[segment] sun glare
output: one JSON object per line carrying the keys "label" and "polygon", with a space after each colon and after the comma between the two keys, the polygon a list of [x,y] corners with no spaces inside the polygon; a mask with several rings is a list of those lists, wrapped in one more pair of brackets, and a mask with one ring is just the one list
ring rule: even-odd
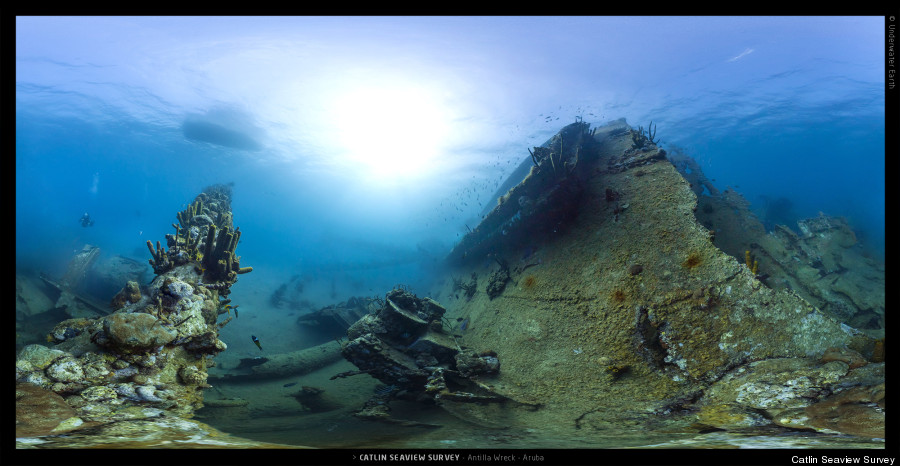
{"label": "sun glare", "polygon": [[379,182],[386,182],[392,179],[399,181],[426,176],[432,171],[432,164],[439,155],[445,143],[446,128],[449,123],[445,110],[437,98],[436,92],[420,87],[372,87],[354,87],[338,96],[335,108],[337,118],[345,123],[339,132],[339,140],[335,142],[342,155],[366,177]]}

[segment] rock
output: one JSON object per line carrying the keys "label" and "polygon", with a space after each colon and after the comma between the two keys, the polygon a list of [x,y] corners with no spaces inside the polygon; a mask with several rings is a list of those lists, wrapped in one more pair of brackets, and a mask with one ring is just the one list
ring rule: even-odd
{"label": "rock", "polygon": [[34,371],[35,370],[34,366],[28,361],[19,359],[16,362],[17,379],[26,373]]}
{"label": "rock", "polygon": [[33,371],[35,372],[30,372],[21,377],[19,381],[41,387],[47,387],[52,384],[51,380],[41,371]]}
{"label": "rock", "polygon": [[48,348],[41,345],[33,344],[27,346],[20,351],[16,361],[24,361],[30,364],[35,369],[44,369],[50,365],[53,362],[67,354],[62,351]]}
{"label": "rock", "polygon": [[165,400],[157,396],[155,387],[148,385],[136,387],[136,393],[139,398],[145,401],[156,402],[161,402],[165,401]]}
{"label": "rock", "polygon": [[204,371],[200,371],[197,367],[191,365],[187,365],[178,370],[178,374],[182,382],[186,385],[198,385],[205,384],[208,376]]}
{"label": "rock", "polygon": [[[106,365],[106,363],[101,360],[93,360],[89,358],[88,360],[81,360],[84,376],[84,381],[88,383],[102,383],[106,381],[107,377],[111,372],[110,367]],[[95,353],[85,353],[90,355]]]}
{"label": "rock", "polygon": [[846,434],[869,438],[885,438],[885,383],[872,386],[865,386],[855,387],[805,408],[804,412],[808,418],[804,425],[820,430],[837,431]]}
{"label": "rock", "polygon": [[130,366],[130,365],[131,364],[124,360],[120,359],[116,359],[113,364],[113,367],[118,370],[120,370],[125,369]]}
{"label": "rock", "polygon": [[740,404],[755,409],[782,409],[807,406],[811,399],[819,389],[809,377],[797,374],[784,374],[785,379],[763,380],[749,382],[739,386],[736,401]]}
{"label": "rock", "polygon": [[74,318],[65,320],[56,324],[50,334],[54,338],[56,342],[63,342],[74,338],[80,335],[94,324],[92,320],[84,318]]}
{"label": "rock", "polygon": [[208,332],[195,337],[188,342],[184,347],[188,351],[204,353],[217,353],[227,349],[227,345],[217,338],[215,334],[211,332]]}
{"label": "rock", "polygon": [[[141,410],[134,409],[117,411],[113,416],[129,411],[133,418],[103,423],[85,434],[80,434],[83,428],[63,436],[57,435],[40,438],[40,448],[67,449],[130,448],[152,449],[167,445],[190,449],[214,447],[218,449],[280,448],[295,449],[308,448],[289,445],[264,443],[232,436],[203,423],[194,420],[168,416],[149,416],[156,411],[145,407]],[[34,448],[36,442],[28,438],[17,438],[16,448]]]}
{"label": "rock", "polygon": [[81,392],[81,396],[87,401],[92,402],[113,399],[117,398],[117,394],[114,389],[104,386],[94,386],[86,389]]}
{"label": "rock", "polygon": [[124,420],[147,419],[160,417],[164,412],[162,409],[139,406],[131,406],[126,408],[117,410],[111,414],[111,418],[115,420]]}
{"label": "rock", "polygon": [[841,361],[847,364],[851,370],[868,364],[869,362],[862,355],[857,352],[847,348],[830,348],[822,355],[821,362],[826,363],[832,361]]}
{"label": "rock", "polygon": [[134,281],[128,281],[121,291],[112,299],[111,306],[113,310],[118,310],[130,304],[137,303],[141,298],[141,294],[139,284]]}
{"label": "rock", "polygon": [[16,388],[16,437],[27,437],[51,434],[60,423],[75,416],[75,412],[60,395],[28,383],[17,383]]}
{"label": "rock", "polygon": [[84,421],[78,417],[71,417],[64,420],[57,425],[51,432],[57,434],[68,432],[76,429],[84,425]]}
{"label": "rock", "polygon": [[78,361],[70,357],[66,357],[57,361],[47,368],[46,373],[49,377],[56,381],[69,383],[82,381],[84,374],[82,367]]}
{"label": "rock", "polygon": [[[884,381],[883,364],[872,363],[851,370],[846,362],[836,359],[821,364],[814,358],[780,358],[755,362],[730,373],[707,390],[698,417],[698,422],[719,428],[730,429],[765,426],[768,422],[794,429],[811,429],[827,433],[838,432],[870,438],[884,438]],[[832,355],[844,353],[834,350]]]}
{"label": "rock", "polygon": [[99,421],[107,418],[113,410],[110,403],[96,402],[86,402],[80,409],[79,415],[83,418],[92,421]]}
{"label": "rock", "polygon": [[126,352],[136,352],[164,345],[174,340],[177,336],[177,332],[161,325],[156,317],[145,313],[118,313],[105,317],[104,322],[104,330],[109,337],[113,345]]}
{"label": "rock", "polygon": [[697,416],[699,423],[723,429],[729,429],[729,430],[763,426],[771,424],[766,418],[757,412],[745,409],[738,405],[731,403],[718,404],[703,406]]}
{"label": "rock", "polygon": [[165,292],[180,299],[193,295],[194,293],[193,287],[189,284],[179,280],[174,280],[166,284]]}
{"label": "rock", "polygon": [[128,383],[120,383],[112,385],[112,387],[116,394],[122,397],[133,399],[137,399],[138,396],[135,390],[135,385]]}

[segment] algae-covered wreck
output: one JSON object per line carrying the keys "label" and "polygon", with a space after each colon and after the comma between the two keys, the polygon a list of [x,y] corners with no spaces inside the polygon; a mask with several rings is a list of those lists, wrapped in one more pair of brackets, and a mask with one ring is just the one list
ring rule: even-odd
{"label": "algae-covered wreck", "polygon": [[[778,249],[761,228],[725,232],[712,225],[710,204],[729,206],[730,221],[757,222],[748,209],[734,206],[740,196],[732,192],[703,194],[701,215],[695,215],[700,194],[693,182],[709,183],[699,170],[679,170],[686,158],[671,158],[654,143],[655,131],[635,130],[620,120],[592,130],[583,121],[567,126],[545,145],[530,152],[532,166],[524,180],[505,193],[484,220],[460,241],[447,257],[449,270],[435,296],[447,310],[447,318],[466,323],[446,330],[465,351],[497,358],[499,370],[472,375],[466,383],[488,388],[493,399],[507,401],[502,417],[505,427],[541,426],[559,436],[591,437],[598,435],[641,436],[653,431],[708,432],[712,430],[771,432],[805,429],[878,438],[884,436],[883,328],[853,328],[852,322],[883,322],[883,290],[880,302],[840,315],[819,309],[785,284],[803,281],[789,272],[791,249]],[[471,422],[497,427],[498,406],[473,403],[462,409],[438,398],[434,400]],[[385,352],[401,351],[413,360],[429,354],[402,343],[378,345]],[[435,365],[432,357],[426,371],[460,371],[458,363],[449,359]],[[363,370],[370,365],[345,343],[345,355]],[[349,344],[379,334],[378,329],[361,336],[358,323]],[[869,303],[879,298],[857,294],[846,300]],[[869,317],[853,320],[857,311]],[[826,291],[815,295],[825,302]]]}

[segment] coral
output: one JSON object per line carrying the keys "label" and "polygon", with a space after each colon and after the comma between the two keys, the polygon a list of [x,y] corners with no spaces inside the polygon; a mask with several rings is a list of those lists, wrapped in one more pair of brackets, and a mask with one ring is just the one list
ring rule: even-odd
{"label": "coral", "polygon": [[477,276],[475,272],[473,272],[469,281],[463,282],[461,278],[453,277],[453,291],[463,290],[467,299],[471,299],[476,291],[477,285]]}
{"label": "coral", "polygon": [[752,257],[750,250],[745,250],[745,264],[748,268],[754,275],[758,275],[758,260]]}
{"label": "coral", "polygon": [[[249,267],[240,267],[233,251],[240,238],[240,231],[232,231],[230,212],[223,211],[229,204],[230,188],[208,188],[211,194],[201,193],[188,210],[178,214],[182,225],[175,224],[175,234],[166,235],[166,247],[160,242],[146,244],[153,258],[150,262],[158,276],[142,290],[137,281],[129,282],[111,302],[119,310],[103,317],[70,319],[57,324],[48,336],[48,341],[59,343],[61,351],[35,345],[23,349],[16,358],[16,381],[47,389],[62,396],[79,420],[105,423],[144,416],[131,409],[151,403],[156,416],[163,412],[171,416],[191,416],[201,405],[199,388],[207,387],[207,358],[227,348],[218,337],[218,304],[228,292],[238,273],[251,271]],[[224,272],[224,279],[200,284],[194,270],[199,264],[207,268],[204,278],[214,278],[210,274]],[[222,224],[220,237],[214,235],[220,229],[208,219],[214,215]],[[75,420],[66,429],[78,427]],[[205,237],[213,240],[204,245]]]}
{"label": "coral", "polygon": [[177,213],[177,217],[183,229],[184,228],[189,228],[195,216],[203,215],[203,203],[202,198],[198,198],[192,204],[188,206],[186,210]]}
{"label": "coral", "polygon": [[610,188],[606,188],[605,191],[605,200],[608,202],[612,202],[618,200],[620,197],[619,193],[618,193]]}
{"label": "coral", "polygon": [[611,376],[614,380],[619,378],[630,370],[630,366],[624,364],[618,363],[616,364],[611,364],[605,367],[604,370],[607,374]]}
{"label": "coral", "polygon": [[500,363],[495,352],[486,352],[481,354],[461,353],[457,353],[455,357],[456,365],[458,372],[464,377],[470,377],[474,375],[486,376],[498,374],[500,367]]}
{"label": "coral", "polygon": [[652,367],[656,369],[662,369],[667,357],[669,357],[665,343],[662,338],[664,332],[661,332],[659,327],[665,326],[654,319],[653,312],[645,306],[637,306],[635,311],[633,344],[639,355]]}
{"label": "coral", "polygon": [[682,263],[683,268],[691,269],[695,268],[702,263],[702,259],[701,255],[697,252],[691,252],[686,259]]}
{"label": "coral", "polygon": [[489,278],[486,291],[490,299],[493,299],[498,296],[504,291],[506,284],[510,279],[509,269],[505,261],[498,260],[501,266],[497,271],[493,272]]}
{"label": "coral", "polygon": [[633,148],[642,148],[648,144],[658,144],[659,140],[654,140],[656,132],[656,128],[651,121],[645,134],[643,127],[640,125],[638,132],[632,131]]}
{"label": "coral", "polygon": [[531,289],[535,286],[536,282],[536,278],[532,275],[527,275],[523,280],[523,288],[527,290]]}
{"label": "coral", "polygon": [[154,271],[158,275],[162,274],[172,269],[175,265],[169,259],[168,255],[165,250],[161,245],[160,241],[157,241],[156,245],[156,249],[154,249],[152,242],[148,239],[146,243],[149,250],[154,259],[148,260]]}
{"label": "coral", "polygon": [[[230,206],[231,188],[227,185],[214,185],[206,188],[186,210],[177,213],[179,224],[171,224],[175,229],[175,234],[166,234],[168,252],[158,240],[154,249],[152,242],[146,242],[153,258],[149,261],[157,275],[165,274],[174,267],[195,262],[196,272],[210,282],[221,282],[229,286],[236,282],[236,275],[252,272],[252,267],[240,267],[240,257],[235,255],[235,249],[240,239],[241,231],[233,226]],[[221,293],[226,296],[229,291],[226,287]]]}
{"label": "coral", "polygon": [[210,225],[207,237],[205,250],[201,264],[204,270],[204,276],[207,280],[216,282],[221,281],[229,284],[236,281],[236,275],[251,272],[253,267],[240,267],[240,256],[235,256],[235,249],[242,235],[240,230],[231,231],[230,227],[226,226],[216,234],[217,229],[214,225]]}

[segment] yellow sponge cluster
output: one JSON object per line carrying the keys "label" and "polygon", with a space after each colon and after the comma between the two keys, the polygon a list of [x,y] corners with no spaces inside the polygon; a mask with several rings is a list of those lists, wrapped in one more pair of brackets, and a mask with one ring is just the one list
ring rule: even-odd
{"label": "yellow sponge cluster", "polygon": [[750,250],[745,250],[745,263],[754,275],[758,275],[758,261],[752,258]]}

